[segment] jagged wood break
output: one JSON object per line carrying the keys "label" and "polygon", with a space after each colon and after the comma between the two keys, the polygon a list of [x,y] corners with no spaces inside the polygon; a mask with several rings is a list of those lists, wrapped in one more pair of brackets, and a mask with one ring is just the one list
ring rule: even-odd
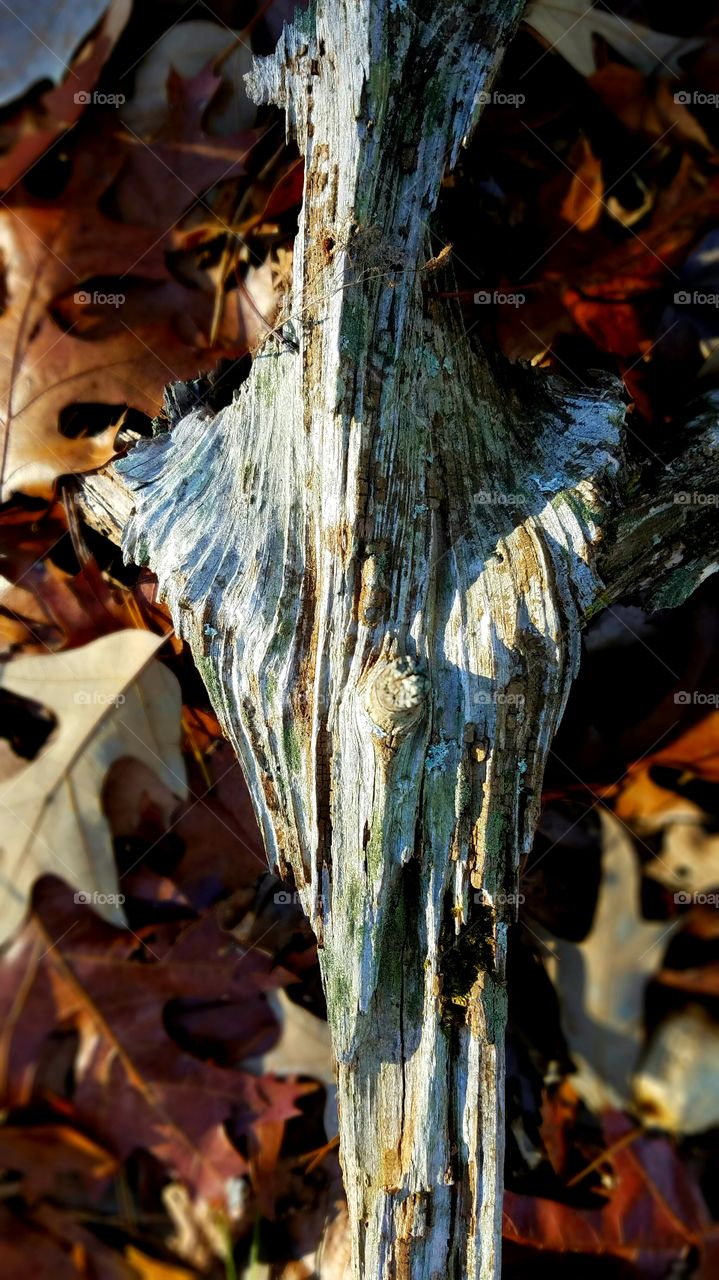
{"label": "jagged wood break", "polygon": [[163,437],[138,445],[118,467],[136,505],[125,531],[125,555],[152,566],[246,772],[272,865],[295,881],[318,938],[338,1072],[342,1153],[357,1275],[432,1280],[497,1276],[501,1201],[505,939],[520,856],[531,842],[545,757],[577,666],[580,624],[603,588],[593,566],[603,524],[615,516],[623,412],[614,385],[582,394],[523,372],[498,372],[465,333],[455,307],[439,298],[427,225],[446,165],[452,164],[519,16],[518,1],[318,0],[284,34],[274,57],[258,62],[251,80],[255,97],[283,107],[306,159],[304,202],[295,254],[293,292],[284,336],[267,338],[235,403],[214,416],[198,407]]}

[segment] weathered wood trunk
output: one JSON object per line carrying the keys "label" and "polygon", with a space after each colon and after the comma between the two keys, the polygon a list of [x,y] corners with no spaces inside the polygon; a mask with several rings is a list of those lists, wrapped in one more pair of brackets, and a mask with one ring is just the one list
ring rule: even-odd
{"label": "weathered wood trunk", "polygon": [[505,931],[514,913],[518,860],[532,839],[545,757],[578,663],[580,623],[601,588],[593,565],[603,526],[615,504],[623,412],[614,386],[580,394],[520,371],[496,373],[436,288],[426,219],[522,7],[518,0],[406,4],[406,0],[316,0],[253,75],[255,96],[282,105],[306,158],[304,205],[296,245],[293,294],[283,335],[266,340],[236,401],[214,418],[199,406],[166,435],[137,446],[118,467],[136,507],[125,529],[125,555],[152,566],[246,772],[272,865],[295,882],[317,934],[338,1071],[341,1153],[351,1217],[355,1273],[368,1279],[458,1280],[498,1275],[502,1177],[502,1100]]}

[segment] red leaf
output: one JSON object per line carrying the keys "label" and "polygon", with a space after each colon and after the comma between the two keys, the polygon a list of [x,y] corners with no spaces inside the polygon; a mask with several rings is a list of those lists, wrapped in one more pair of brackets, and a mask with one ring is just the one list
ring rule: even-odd
{"label": "red leaf", "polygon": [[262,135],[263,130],[253,129],[228,137],[214,137],[203,131],[202,116],[223,81],[208,66],[195,77],[184,79],[173,69],[168,80],[168,95],[171,109],[167,127],[160,137],[148,143],[132,132],[127,136],[131,146],[126,167],[117,184],[118,207],[126,220],[168,230],[200,193],[221,180],[237,177],[244,173],[246,156]]}
{"label": "red leaf", "polygon": [[[719,1236],[699,1191],[668,1138],[639,1136],[631,1145],[616,1151],[612,1158],[617,1184],[605,1208],[577,1209],[555,1201],[505,1192],[503,1238],[514,1243],[549,1251],[609,1255],[637,1262],[647,1277],[663,1277],[679,1252],[688,1246],[715,1250]],[[632,1126],[628,1118],[615,1112],[604,1116],[604,1131],[608,1147],[614,1143]]]}
{"label": "red leaf", "polygon": [[295,1101],[303,1088],[271,1077],[262,1078],[212,1065],[181,1050],[165,1030],[164,1011],[171,998],[209,996],[239,1002],[262,1011],[261,989],[283,979],[259,952],[246,953],[209,918],[185,931],[173,942],[167,930],[154,931],[145,946],[134,934],[102,923],[87,907],[74,903],[70,891],[60,882],[47,877],[37,884],[31,918],[0,966],[0,1002],[3,1093],[5,1105],[22,1105],[32,1099],[34,1069],[46,1039],[56,1027],[74,1027],[79,1034],[73,1101],[79,1119],[124,1159],[138,1146],[148,1149],[196,1193],[213,1202],[224,1203],[227,1180],[245,1172],[245,1161],[226,1134],[228,1123],[236,1134],[247,1133],[255,1123],[279,1123],[296,1114]]}

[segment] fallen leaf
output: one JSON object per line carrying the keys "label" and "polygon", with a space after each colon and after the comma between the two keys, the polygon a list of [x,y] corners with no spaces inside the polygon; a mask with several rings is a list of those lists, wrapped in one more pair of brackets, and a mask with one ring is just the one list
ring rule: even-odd
{"label": "fallen leaf", "polygon": [[0,643],[3,659],[20,648],[25,652],[45,652],[81,646],[103,634],[135,627],[143,616],[130,591],[110,584],[92,558],[76,574],[67,573],[49,558],[40,558],[21,574],[21,586],[0,578]]}
{"label": "fallen leaf", "polygon": [[305,1087],[215,1066],[182,1050],[166,1033],[166,1010],[177,997],[220,996],[262,1010],[262,991],[287,978],[264,957],[243,951],[210,920],[180,932],[157,929],[145,945],[134,934],[101,921],[86,907],[75,902],[64,884],[47,876],[36,887],[31,916],[0,964],[0,1060],[4,1105],[26,1106],[33,1097],[34,1072],[43,1044],[57,1027],[73,1027],[79,1035],[71,1097],[74,1113],[84,1130],[126,1159],[137,1146],[149,1151],[196,1195],[221,1206],[227,1204],[229,1181],[244,1174],[247,1164],[227,1133],[240,1137],[256,1123],[279,1123],[296,1114],[295,1101]]}
{"label": "fallen leaf", "polygon": [[214,86],[213,98],[220,96],[225,99],[221,110],[213,100],[205,104],[209,133],[238,133],[253,125],[257,109],[246,93],[243,76],[252,69],[252,51],[244,32],[228,30],[224,25],[202,19],[192,19],[171,26],[149,50],[136,69],[133,94],[121,110],[121,119],[138,135],[148,141],[156,137],[167,124],[170,113],[168,82],[172,72],[186,80],[191,80],[209,67],[216,68],[223,84]]}
{"label": "fallen leaf", "polygon": [[[112,456],[117,424],[91,437],[71,438],[60,433],[60,413],[73,403],[107,403],[122,407],[127,401],[144,410],[154,409],[156,401],[147,394],[148,383],[159,387],[160,375],[154,355],[148,362],[148,349],[128,330],[110,345],[82,341],[54,321],[48,310],[57,296],[74,289],[80,311],[94,297],[110,298],[104,309],[113,309],[121,292],[88,294],[80,288],[83,280],[111,274],[141,258],[143,275],[156,279],[165,276],[165,266],[150,231],[113,222],[99,214],[96,201],[103,186],[103,166],[93,173],[90,151],[83,152],[62,198],[51,203],[32,200],[18,187],[0,210],[0,249],[4,260],[6,305],[0,320],[0,418],[3,428],[3,493],[6,497],[19,488],[47,496],[58,474],[100,466]],[[119,161],[105,160],[112,173]],[[168,367],[162,363],[162,375],[167,382]]]}
{"label": "fallen leaf", "polygon": [[264,132],[248,128],[230,137],[214,138],[203,128],[203,116],[222,83],[222,78],[208,67],[186,81],[171,67],[167,83],[169,110],[167,125],[150,143],[130,132],[131,145],[126,167],[117,184],[116,197],[121,215],[129,222],[166,229],[178,219],[198,194],[220,180],[238,176],[244,172],[245,158]]}
{"label": "fallen leaf", "polygon": [[609,109],[613,111],[630,131],[651,139],[664,138],[671,129],[671,144],[679,141],[711,151],[711,144],[704,129],[682,100],[683,95],[675,89],[676,80],[671,82],[663,77],[650,79],[635,68],[612,62],[595,72],[590,79],[591,87]]}
{"label": "fallen leaf", "polygon": [[[190,783],[187,798],[179,804],[172,791],[145,762],[120,760],[109,770],[103,792],[103,805],[114,836],[132,843],[144,860],[152,852],[158,857],[158,870],[163,869],[168,855],[173,856],[172,880],[176,890],[199,911],[236,889],[251,888],[267,870],[267,860],[249,792],[231,747],[223,740],[202,757],[202,770],[190,758],[188,762]],[[132,874],[128,872],[127,892],[139,892]]]}
{"label": "fallen leaf", "polygon": [[525,23],[539,33],[552,49],[557,51],[582,75],[589,76],[595,71],[594,36],[600,36],[629,63],[647,74],[663,69],[676,73],[681,58],[705,44],[702,38],[685,38],[656,31],[640,23],[626,19],[610,11],[594,7],[593,0],[539,0],[530,6],[524,16]]}
{"label": "fallen leaf", "polygon": [[[708,1260],[717,1256],[717,1231],[711,1222],[703,1197],[668,1139],[657,1136],[638,1136],[632,1144],[619,1149],[610,1157],[615,1171],[615,1185],[605,1208],[579,1209],[548,1199],[505,1191],[503,1230],[504,1239],[547,1252],[605,1255],[628,1259],[640,1268],[646,1280],[662,1280],[676,1261],[677,1253],[694,1246]],[[607,1147],[624,1137],[632,1123],[623,1115],[609,1112],[602,1117]],[[707,1265],[706,1279],[713,1273]]]}
{"label": "fallen leaf", "polygon": [[3,1169],[22,1174],[22,1192],[26,1199],[32,1200],[56,1191],[56,1182],[72,1174],[99,1180],[108,1178],[116,1172],[119,1163],[112,1154],[78,1131],[66,1125],[30,1124],[24,1126],[0,1125],[0,1164]]}
{"label": "fallen leaf", "polygon": [[[5,309],[0,319],[0,418],[3,426],[3,500],[17,490],[48,497],[59,474],[96,468],[111,458],[120,417],[127,405],[152,416],[159,410],[164,386],[214,364],[222,356],[237,356],[248,349],[239,314],[223,329],[214,347],[209,339],[214,303],[214,288],[186,287],[170,273],[165,247],[171,228],[163,236],[147,223],[132,225],[107,217],[100,208],[128,155],[128,146],[116,138],[115,122],[106,121],[87,138],[82,126],[75,130],[72,175],[61,196],[51,202],[36,199],[19,185],[0,208],[0,248],[5,266]],[[181,189],[185,208],[201,188],[186,181],[191,168],[201,184],[207,174],[194,159]],[[92,406],[107,406],[98,431],[93,424]]]}
{"label": "fallen leaf", "polygon": [[45,871],[63,875],[87,899],[96,903],[100,913],[115,921],[124,919],[117,900],[119,890],[109,830],[101,809],[101,789],[105,775],[113,761],[128,755],[147,763],[178,797],[186,792],[184,767],[179,748],[181,699],[176,677],[159,663],[148,664],[164,638],[140,630],[114,633],[68,653],[23,657],[5,665],[0,672],[0,685],[8,691],[50,707],[57,720],[56,732],[33,762],[0,786],[0,806],[4,815],[0,891],[0,937],[7,938],[20,922],[33,881]]}
{"label": "fallen leaf", "polygon": [[132,0],[111,0],[98,29],[85,43],[69,68],[63,82],[42,94],[37,101],[25,99],[14,114],[5,115],[0,127],[0,189],[5,190],[20,181],[55,140],[78,121],[84,110],[102,70],[131,13]]}
{"label": "fallen leaf", "polygon": [[4,6],[0,15],[0,106],[4,106],[22,95],[35,84],[45,79],[58,85],[68,70],[68,65],[83,39],[100,20],[108,6],[109,0],[77,0],[72,6],[58,5],[55,0],[37,0],[33,7],[32,27],[8,6]]}
{"label": "fallen leaf", "polygon": [[285,991],[281,989],[268,995],[268,1001],[277,1019],[280,1030],[279,1037],[271,1049],[254,1059],[244,1061],[245,1067],[259,1073],[310,1077],[324,1084],[327,1095],[324,1117],[325,1128],[328,1139],[334,1138],[338,1132],[335,1065],[327,1022],[291,1000]]}
{"label": "fallen leaf", "polygon": [[719,1025],[706,1009],[695,1003],[667,1015],[654,1030],[632,1080],[632,1097],[635,1110],[650,1128],[658,1128],[672,1134],[692,1134],[701,1133],[719,1124]]}
{"label": "fallen leaf", "polygon": [[543,957],[560,1002],[562,1027],[577,1071],[569,1078],[578,1094],[594,1112],[626,1103],[630,1096],[630,1083],[644,1039],[644,1003],[647,984],[662,964],[668,942],[678,927],[678,921],[649,921],[642,918],[640,906],[640,869],[631,836],[613,816],[603,808],[599,814],[602,830],[602,875],[592,926],[584,941],[572,942],[552,936],[543,929],[537,930],[546,947]]}
{"label": "fallen leaf", "polygon": [[568,167],[573,171],[569,189],[562,203],[561,210],[561,217],[581,231],[590,230],[602,215],[604,187],[601,162],[594,154],[586,136],[582,135],[568,157]]}

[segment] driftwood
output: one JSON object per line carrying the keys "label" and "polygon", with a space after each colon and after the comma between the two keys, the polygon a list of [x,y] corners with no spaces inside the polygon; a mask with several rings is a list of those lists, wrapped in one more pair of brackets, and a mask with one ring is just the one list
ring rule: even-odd
{"label": "driftwood", "polygon": [[716,413],[711,403],[646,479],[627,460],[619,386],[609,379],[586,391],[491,359],[467,336],[454,305],[440,298],[426,221],[520,14],[519,1],[315,0],[250,77],[255,97],[282,106],[306,160],[304,198],[286,324],[266,340],[234,402],[213,416],[201,401],[165,434],[137,445],[111,474],[88,479],[81,501],[106,531],[121,528],[126,557],[152,567],[245,771],[273,870],[295,883],[317,936],[338,1073],[341,1150],[357,1277],[432,1280],[498,1276],[502,1180],[502,1099],[506,936],[514,911],[519,861],[533,839],[545,759],[578,664],[582,621],[604,603],[640,588],[659,604],[679,601],[709,571],[718,534],[702,501],[675,502],[676,490],[704,493],[717,490]]}

